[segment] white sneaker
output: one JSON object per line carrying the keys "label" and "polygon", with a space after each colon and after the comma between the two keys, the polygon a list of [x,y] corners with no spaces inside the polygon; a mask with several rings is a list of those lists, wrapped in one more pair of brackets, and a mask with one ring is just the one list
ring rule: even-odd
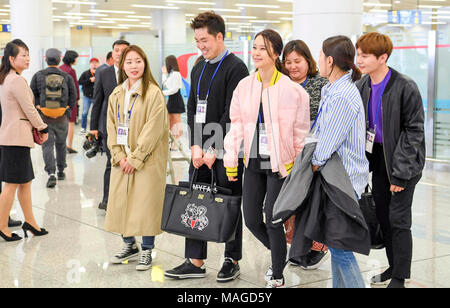
{"label": "white sneaker", "polygon": [[150,249],[148,250],[142,250],[140,256],[139,262],[135,269],[138,271],[144,271],[149,270],[152,266],[152,250]]}
{"label": "white sneaker", "polygon": [[265,281],[268,282],[272,279],[273,273],[272,266],[270,266],[265,274]]}
{"label": "white sneaker", "polygon": [[285,288],[285,283],[284,278],[280,279],[275,279],[271,278],[271,280],[267,281],[266,286],[266,288]]}
{"label": "white sneaker", "polygon": [[85,135],[86,133],[86,129],[81,129],[79,133],[79,135]]}

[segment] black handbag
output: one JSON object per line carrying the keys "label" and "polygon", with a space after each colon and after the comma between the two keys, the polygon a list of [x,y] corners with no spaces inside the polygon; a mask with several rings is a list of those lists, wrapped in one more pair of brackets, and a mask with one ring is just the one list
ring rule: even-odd
{"label": "black handbag", "polygon": [[383,236],[379,222],[376,215],[376,206],[372,194],[371,190],[369,184],[366,188],[359,201],[359,204],[364,217],[369,229],[371,240],[371,249],[384,249],[384,243]]}
{"label": "black handbag", "polygon": [[197,172],[195,170],[190,183],[182,182],[178,185],[167,184],[166,187],[161,228],[164,231],[192,239],[211,242],[224,243],[234,240],[238,223],[241,218],[241,196],[235,196],[231,195],[231,190],[217,186],[214,181],[214,172],[211,172],[211,183],[196,183],[196,178]]}

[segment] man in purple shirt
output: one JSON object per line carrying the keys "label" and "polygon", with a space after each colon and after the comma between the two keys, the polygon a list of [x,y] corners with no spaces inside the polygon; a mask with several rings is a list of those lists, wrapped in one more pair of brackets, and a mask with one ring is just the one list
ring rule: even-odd
{"label": "man in purple shirt", "polygon": [[372,180],[372,192],[376,207],[376,212],[381,228],[386,252],[390,267],[383,273],[372,278],[372,283],[385,283],[390,280],[388,288],[403,288],[405,279],[410,279],[412,255],[411,210],[415,188],[421,177],[425,161],[424,114],[422,100],[416,83],[409,78],[388,67],[386,63],[393,50],[393,45],[388,36],[374,32],[363,35],[356,43],[357,53],[357,63],[362,73],[366,75],[357,84],[365,106],[367,121],[367,132],[366,151],[370,164],[370,169],[373,173]]}

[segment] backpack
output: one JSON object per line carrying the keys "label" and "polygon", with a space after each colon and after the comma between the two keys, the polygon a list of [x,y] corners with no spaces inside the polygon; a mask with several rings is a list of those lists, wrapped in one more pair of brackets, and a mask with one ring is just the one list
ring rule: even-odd
{"label": "backpack", "polygon": [[69,107],[67,101],[63,102],[63,92],[65,77],[61,74],[52,72],[52,73],[46,72],[48,73],[44,73],[45,82],[44,97],[41,101],[41,110],[44,115],[48,117],[54,118],[58,118],[64,116],[66,112]]}

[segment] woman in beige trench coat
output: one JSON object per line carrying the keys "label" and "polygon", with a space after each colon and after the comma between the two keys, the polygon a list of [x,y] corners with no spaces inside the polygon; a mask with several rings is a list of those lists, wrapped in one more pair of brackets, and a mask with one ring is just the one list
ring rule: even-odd
{"label": "woman in beige trench coat", "polygon": [[[106,218],[105,229],[122,235],[124,242],[122,250],[110,261],[116,265],[140,256],[136,270],[141,271],[151,269],[151,252],[154,247],[155,236],[162,233],[160,228],[161,223],[165,186],[169,136],[168,115],[163,95],[153,78],[146,55],[138,46],[132,45],[124,51],[120,62],[119,75],[119,85],[112,93],[109,99],[107,128],[108,132],[108,147],[111,151],[112,165],[108,208]],[[142,251],[138,248],[134,236],[143,236]]]}

